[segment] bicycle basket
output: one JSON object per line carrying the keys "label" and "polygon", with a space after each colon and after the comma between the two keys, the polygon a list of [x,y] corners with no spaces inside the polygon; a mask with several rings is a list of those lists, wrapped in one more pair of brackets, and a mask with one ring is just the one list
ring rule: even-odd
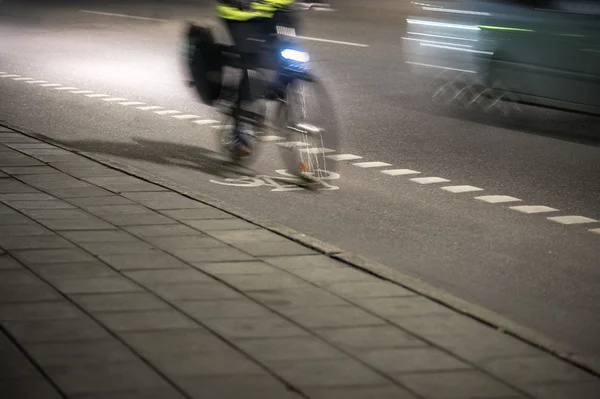
{"label": "bicycle basket", "polygon": [[214,102],[218,99],[222,89],[223,71],[223,61],[221,52],[219,46],[215,43],[214,38],[210,29],[196,25],[191,24],[187,35],[188,43],[188,65],[194,86],[202,102],[207,105],[212,106]]}

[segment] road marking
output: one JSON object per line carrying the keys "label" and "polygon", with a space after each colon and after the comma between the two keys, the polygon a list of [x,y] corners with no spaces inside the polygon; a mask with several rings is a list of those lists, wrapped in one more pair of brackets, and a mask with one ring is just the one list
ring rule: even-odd
{"label": "road marking", "polygon": [[425,177],[421,178],[415,178],[409,179],[412,181],[421,184],[431,184],[436,183],[449,182],[450,180],[438,177]]}
{"label": "road marking", "polygon": [[520,201],[522,200],[514,197],[502,195],[488,195],[486,196],[482,196],[476,197],[474,198],[488,203],[500,203],[513,202]]}
{"label": "road marking", "polygon": [[53,89],[62,91],[71,90],[78,90],[78,88],[74,87],[56,87]]}
{"label": "road marking", "polygon": [[[219,123],[219,121],[208,119],[202,119],[204,120],[200,120],[192,121],[192,123],[195,123],[199,125],[203,125],[210,124]],[[269,136],[264,136],[267,137]]]}
{"label": "road marking", "polygon": [[229,129],[234,127],[234,125],[214,125],[216,126],[211,126],[211,128],[216,129]]}
{"label": "road marking", "polygon": [[57,87],[62,86],[61,84],[49,83],[45,83],[47,84],[42,84],[39,86],[44,87]]}
{"label": "road marking", "polygon": [[111,96],[104,94],[90,94],[85,96],[88,96],[86,97],[92,98],[109,97]]}
{"label": "road marking", "polygon": [[70,93],[75,94],[84,94],[93,93],[93,91],[85,90],[77,90],[73,91],[70,91]]}
{"label": "road marking", "polygon": [[185,114],[183,115],[176,115],[172,116],[173,118],[183,120],[192,119],[196,119],[201,118],[201,117],[197,115]]}
{"label": "road marking", "polygon": [[367,168],[384,167],[391,166],[391,164],[383,162],[373,161],[375,162],[361,162],[351,164],[362,168]]}
{"label": "road marking", "polygon": [[145,17],[129,15],[125,14],[112,13],[95,11],[91,10],[79,10],[79,12],[99,15],[116,17],[134,19],[142,20],[155,21],[161,22],[165,22],[168,20],[157,18]]}
{"label": "road marking", "polygon": [[17,78],[13,78],[13,80],[18,81],[22,81],[35,80],[32,78],[24,77],[21,77]]}
{"label": "road marking", "polygon": [[593,233],[600,234],[600,228],[597,228],[593,229],[588,230]]}
{"label": "road marking", "polygon": [[305,152],[312,154],[320,154],[334,152],[336,151],[334,149],[322,148],[312,147],[309,149],[305,149],[307,148],[301,149],[300,150],[300,151]]}
{"label": "road marking", "polygon": [[406,64],[415,65],[425,67],[441,69],[469,73],[475,74],[476,72],[477,71],[470,70],[453,68],[444,66],[440,66],[434,65],[415,62],[413,62],[405,61]]}
{"label": "road marking", "polygon": [[19,77],[22,75],[10,74],[3,74],[5,75],[0,75],[0,77],[5,78],[10,78]]}
{"label": "road marking", "polygon": [[112,102],[123,101],[127,100],[126,98],[112,97],[110,98],[104,98],[101,100],[108,102]]}
{"label": "road marking", "polygon": [[163,111],[156,111],[155,113],[159,115],[166,115],[182,113],[180,111],[172,110],[165,110]]}
{"label": "road marking", "polygon": [[300,36],[295,36],[296,38],[311,41],[323,42],[335,44],[345,45],[350,46],[361,47],[365,48],[366,47],[371,47],[368,45],[359,43],[342,41],[326,39],[312,37]]}
{"label": "road marking", "polygon": [[468,185],[461,185],[459,186],[450,186],[442,187],[442,190],[447,191],[453,193],[462,193],[466,192],[483,191],[483,189],[481,188],[476,187]]}
{"label": "road marking", "polygon": [[285,140],[285,138],[283,137],[278,136],[274,135],[269,135],[271,136],[261,136],[260,135],[259,140],[265,142],[269,142]]}
{"label": "road marking", "polygon": [[388,169],[390,170],[385,170],[381,171],[381,173],[392,176],[398,176],[414,174],[420,174],[421,172],[416,171],[408,169]]}
{"label": "road marking", "polygon": [[159,109],[164,108],[160,106],[144,106],[142,107],[137,107],[137,109],[145,111]]}
{"label": "road marking", "polygon": [[42,80],[35,80],[31,81],[26,81],[26,83],[31,84],[36,84],[45,83],[48,81]]}
{"label": "road marking", "polygon": [[362,159],[362,157],[360,156],[355,155],[351,154],[338,154],[334,155],[329,155],[325,157],[327,158],[336,161],[342,161],[355,160]]}
{"label": "road marking", "polygon": [[546,206],[536,206],[527,205],[523,206],[514,206],[509,208],[511,209],[520,212],[528,214],[540,213],[549,212],[553,212],[558,211],[557,209],[548,207]]}
{"label": "road marking", "polygon": [[596,220],[581,216],[569,215],[567,216],[548,217],[547,219],[565,225],[578,224],[593,223],[598,221]]}
{"label": "road marking", "polygon": [[146,103],[142,102],[131,101],[127,102],[122,102],[118,104],[125,106],[139,105],[143,105]]}

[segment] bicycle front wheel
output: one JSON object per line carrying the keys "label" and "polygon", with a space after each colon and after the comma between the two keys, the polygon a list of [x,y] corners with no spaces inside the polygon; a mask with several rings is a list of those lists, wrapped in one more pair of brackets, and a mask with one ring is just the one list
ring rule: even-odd
{"label": "bicycle front wheel", "polygon": [[315,181],[322,181],[335,171],[336,163],[328,159],[328,155],[335,153],[338,148],[337,124],[333,104],[323,84],[313,79],[309,80],[294,78],[286,86],[285,93],[279,104],[276,123],[284,140],[277,143],[282,155],[283,161],[288,172],[305,179]]}

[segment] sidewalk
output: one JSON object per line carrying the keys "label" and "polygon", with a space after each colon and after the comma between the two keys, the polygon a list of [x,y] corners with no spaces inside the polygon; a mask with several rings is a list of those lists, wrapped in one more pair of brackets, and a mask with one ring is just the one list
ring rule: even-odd
{"label": "sidewalk", "polygon": [[299,399],[450,399],[485,398],[600,399],[600,379],[519,340],[403,288],[328,257],[302,245],[215,208],[0,126],[0,399],[53,399],[57,398],[106,399]]}

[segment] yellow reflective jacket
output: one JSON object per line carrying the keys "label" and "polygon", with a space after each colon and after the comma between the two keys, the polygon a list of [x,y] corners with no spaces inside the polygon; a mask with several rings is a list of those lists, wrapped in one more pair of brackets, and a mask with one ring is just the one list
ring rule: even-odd
{"label": "yellow reflective jacket", "polygon": [[295,0],[254,0],[248,1],[248,7],[243,7],[243,9],[235,5],[235,1],[227,0],[217,0],[217,15],[221,18],[238,21],[246,21],[256,17],[268,18],[272,18],[275,11],[280,7],[294,3]]}

